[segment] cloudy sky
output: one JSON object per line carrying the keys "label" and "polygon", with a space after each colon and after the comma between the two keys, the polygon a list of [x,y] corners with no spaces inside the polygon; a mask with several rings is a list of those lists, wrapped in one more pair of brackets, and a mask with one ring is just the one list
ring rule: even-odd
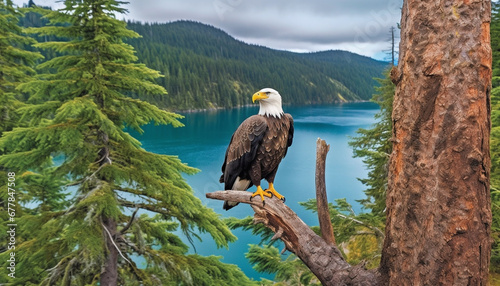
{"label": "cloudy sky", "polygon": [[[378,59],[386,57],[384,51],[390,49],[389,36],[390,26],[396,26],[400,20],[402,0],[315,0],[311,1],[295,0],[178,0],[131,0],[125,7],[129,10],[128,14],[118,17],[146,22],[169,22],[177,20],[192,20],[212,25],[225,31],[234,37],[245,42],[265,46],[276,49],[300,52],[310,52],[333,49],[346,50]],[[57,8],[62,6],[54,0],[34,0],[35,4]],[[16,4],[21,5],[28,0],[13,0]]]}

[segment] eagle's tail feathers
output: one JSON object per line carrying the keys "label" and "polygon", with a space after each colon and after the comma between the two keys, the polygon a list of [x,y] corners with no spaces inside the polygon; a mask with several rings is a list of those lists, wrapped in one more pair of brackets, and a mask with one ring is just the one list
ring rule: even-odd
{"label": "eagle's tail feathers", "polygon": [[[237,177],[231,189],[231,190],[246,191],[251,185],[251,181],[246,179],[240,179],[240,177]],[[228,210],[234,207],[239,204],[238,202],[224,201],[223,209],[227,211]]]}

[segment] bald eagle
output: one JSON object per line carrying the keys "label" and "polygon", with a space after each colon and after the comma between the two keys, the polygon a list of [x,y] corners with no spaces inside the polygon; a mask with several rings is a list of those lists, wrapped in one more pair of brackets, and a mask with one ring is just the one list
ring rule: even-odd
{"label": "bald eagle", "polygon": [[[253,95],[252,102],[259,101],[260,107],[258,114],[245,119],[233,134],[225,155],[220,182],[225,184],[225,190],[236,190],[245,191],[254,184],[258,189],[251,195],[250,200],[255,196],[259,196],[265,204],[264,197],[270,197],[275,196],[285,202],[285,198],[274,189],[274,180],[279,164],[286,154],[288,147],[292,145],[294,129],[292,115],[283,113],[281,96],[275,89],[265,88]],[[238,204],[237,202],[224,201],[223,209],[228,210]],[[266,179],[269,184],[269,188],[265,190],[261,189],[261,179]]]}

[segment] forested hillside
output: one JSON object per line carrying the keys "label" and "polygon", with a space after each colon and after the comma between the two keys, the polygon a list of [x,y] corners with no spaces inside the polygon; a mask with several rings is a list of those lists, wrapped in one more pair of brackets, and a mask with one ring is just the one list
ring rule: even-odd
{"label": "forested hillside", "polygon": [[[161,107],[173,110],[181,110],[240,106],[251,103],[249,95],[264,87],[274,87],[284,96],[284,104],[306,104],[369,100],[374,92],[373,87],[378,84],[373,78],[380,75],[387,63],[344,51],[328,51],[313,53],[297,53],[275,50],[260,46],[250,45],[235,39],[222,30],[200,23],[189,21],[180,21],[169,23],[142,23],[128,21],[128,28],[138,33],[143,37],[127,40],[135,49],[139,61],[154,69],[159,70],[164,76],[156,81],[168,91],[168,95],[152,97],[141,94],[132,96],[144,99]],[[19,21],[23,27],[41,27],[48,23],[37,14],[30,11]],[[41,51],[47,60],[56,56],[55,51]],[[34,37],[40,42],[54,40],[53,36],[45,36]]]}
{"label": "forested hillside", "polygon": [[222,107],[231,107],[250,103],[250,94],[264,87],[272,87],[280,91],[284,98],[284,103],[299,104],[324,103],[347,101],[369,100],[373,93],[373,87],[376,83],[373,78],[379,76],[387,63],[376,61],[372,59],[343,51],[332,51],[304,54],[273,50],[268,48],[246,44],[233,38],[223,31],[214,27],[190,21],[180,21],[166,24],[145,24],[129,21],[128,27],[142,35],[142,38],[129,40],[136,50],[140,61],[166,75],[158,82],[167,89],[169,95],[148,100],[152,101],[163,107],[182,109]]}

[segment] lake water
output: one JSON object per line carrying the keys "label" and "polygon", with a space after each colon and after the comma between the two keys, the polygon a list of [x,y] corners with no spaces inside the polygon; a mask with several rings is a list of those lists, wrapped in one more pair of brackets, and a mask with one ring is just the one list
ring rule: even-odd
{"label": "lake water", "polygon": [[[294,210],[304,222],[310,225],[318,225],[317,215],[303,209],[298,203],[315,197],[315,169],[316,141],[318,137],[325,140],[330,146],[326,164],[326,179],[327,193],[329,201],[339,198],[345,198],[353,205],[356,212],[361,212],[360,206],[355,200],[364,198],[363,186],[356,178],[365,178],[367,172],[361,160],[352,158],[352,149],[348,146],[349,136],[355,136],[357,128],[366,128],[375,123],[374,114],[379,110],[378,105],[364,102],[344,104],[300,107],[284,106],[284,111],[294,116],[295,132],[293,145],[289,149],[286,158],[282,161],[275,179],[275,188],[286,197],[286,204]],[[243,120],[259,111],[257,106],[236,109],[200,112],[183,114],[185,127],[157,126],[149,125],[144,127],[145,133],[141,136],[134,134],[142,143],[146,150],[159,154],[178,155],[183,162],[202,171],[197,174],[184,177],[204,204],[219,213],[224,217],[234,217],[243,218],[254,214],[249,205],[241,204],[227,212],[222,209],[222,201],[210,200],[205,198],[206,193],[224,189],[219,182],[225,151],[232,134]],[[258,244],[261,240],[247,232],[238,230],[233,232],[238,238],[237,242],[230,244],[229,249],[218,249],[209,235],[202,235],[203,242],[195,241],[197,254],[223,256],[222,262],[236,264],[250,277],[258,280],[262,277],[272,280],[272,276],[254,271],[244,256],[248,249],[248,244]],[[267,182],[263,182],[263,186],[267,187]],[[255,191],[254,186],[249,191]]]}

